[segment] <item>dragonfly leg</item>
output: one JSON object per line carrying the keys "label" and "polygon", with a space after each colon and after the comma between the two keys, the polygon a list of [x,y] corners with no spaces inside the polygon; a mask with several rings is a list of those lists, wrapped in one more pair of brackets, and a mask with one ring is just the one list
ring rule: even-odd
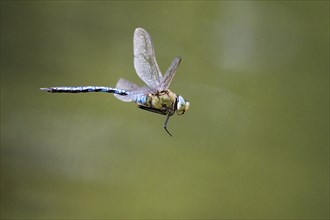
{"label": "dragonfly leg", "polygon": [[148,107],[142,105],[138,105],[137,107],[143,110],[149,111],[151,112],[160,114],[165,115],[167,114],[166,110],[161,110]]}
{"label": "dragonfly leg", "polygon": [[167,124],[170,117],[172,115],[170,111],[167,115],[164,125],[164,128],[169,135],[172,136],[172,135],[167,129]]}

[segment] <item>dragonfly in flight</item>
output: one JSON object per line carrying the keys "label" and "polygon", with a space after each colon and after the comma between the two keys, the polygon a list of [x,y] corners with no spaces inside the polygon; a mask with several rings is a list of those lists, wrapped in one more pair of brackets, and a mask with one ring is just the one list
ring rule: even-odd
{"label": "dragonfly in flight", "polygon": [[191,104],[181,96],[176,94],[169,90],[169,87],[179,65],[181,61],[180,57],[175,58],[163,76],[157,63],[155,56],[155,52],[151,38],[147,31],[142,28],[136,28],[133,39],[134,49],[134,66],[137,74],[146,85],[140,87],[133,83],[121,78],[117,83],[115,88],[100,86],[59,87],[40,88],[41,90],[53,93],[75,93],[98,92],[113,93],[115,97],[122,101],[127,102],[134,101],[140,109],[164,115],[166,115],[166,119],[164,123],[164,128],[169,135],[172,136],[170,132],[168,131],[167,126],[169,119],[175,112],[179,115],[185,114]]}

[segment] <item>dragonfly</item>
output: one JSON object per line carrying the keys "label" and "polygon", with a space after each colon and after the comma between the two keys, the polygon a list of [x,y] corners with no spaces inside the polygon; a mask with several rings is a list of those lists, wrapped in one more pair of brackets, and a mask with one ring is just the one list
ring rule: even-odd
{"label": "dragonfly", "polygon": [[134,34],[133,40],[134,52],[134,67],[139,78],[146,84],[141,87],[125,79],[121,78],[118,81],[115,88],[103,86],[88,86],[66,87],[67,86],[56,87],[40,88],[41,90],[53,93],[78,93],[97,92],[112,93],[118,99],[124,102],[130,102],[134,101],[140,109],[167,116],[163,126],[166,132],[171,136],[173,135],[168,131],[167,126],[170,117],[176,113],[179,115],[183,115],[188,109],[191,104],[181,96],[169,90],[169,87],[175,75],[181,61],[180,57],[175,58],[163,76],[157,63],[153,43],[150,35],[144,28],[136,28]]}

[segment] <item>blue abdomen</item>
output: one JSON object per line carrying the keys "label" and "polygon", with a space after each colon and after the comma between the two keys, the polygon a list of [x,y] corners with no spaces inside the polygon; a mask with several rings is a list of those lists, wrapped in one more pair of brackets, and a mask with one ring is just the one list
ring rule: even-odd
{"label": "blue abdomen", "polygon": [[135,101],[137,104],[146,105],[147,105],[148,96],[144,95],[145,96],[140,96],[136,97]]}

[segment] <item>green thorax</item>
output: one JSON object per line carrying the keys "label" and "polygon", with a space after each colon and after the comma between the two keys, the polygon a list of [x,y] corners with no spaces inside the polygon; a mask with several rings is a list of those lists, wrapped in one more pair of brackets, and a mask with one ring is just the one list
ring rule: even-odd
{"label": "green thorax", "polygon": [[165,90],[165,91],[158,92],[154,94],[148,94],[148,96],[145,104],[143,105],[146,107],[154,109],[168,112],[170,111],[174,111],[175,103],[177,96],[177,95],[169,90]]}

